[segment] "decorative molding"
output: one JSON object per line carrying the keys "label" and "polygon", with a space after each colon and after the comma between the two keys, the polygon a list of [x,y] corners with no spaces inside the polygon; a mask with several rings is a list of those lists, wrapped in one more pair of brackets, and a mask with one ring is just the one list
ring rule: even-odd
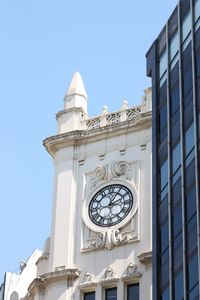
{"label": "decorative molding", "polygon": [[57,271],[44,274],[42,276],[35,278],[29,286],[27,295],[24,298],[24,300],[27,300],[31,298],[38,290],[39,292],[41,291],[43,292],[48,285],[53,282],[66,281],[75,281],[80,275],[80,271],[77,269],[63,269],[61,270],[57,270]]}
{"label": "decorative molding", "polygon": [[152,251],[148,251],[150,252],[146,252],[141,254],[137,256],[140,262],[145,265],[148,265],[152,263]]}
{"label": "decorative molding", "polygon": [[41,255],[36,262],[36,266],[37,265],[44,260],[48,260],[49,256],[49,254],[47,253],[45,253]]}
{"label": "decorative molding", "polygon": [[[113,137],[121,135],[126,134],[140,130],[146,129],[151,127],[151,123],[152,115],[151,111],[147,112],[141,113],[132,119],[117,123],[112,124],[108,126],[103,126],[98,128],[94,128],[89,130],[85,129],[81,130],[77,130],[60,134],[46,138],[43,142],[43,144],[50,155],[54,157],[56,152],[60,149],[64,148],[68,146],[71,146],[79,144],[84,144],[87,138],[87,143],[92,143],[90,142],[106,139],[108,135],[108,129],[109,131],[109,137]],[[85,128],[85,124],[82,124],[82,127]],[[106,116],[101,116],[104,117]],[[83,121],[84,123],[84,118]]]}
{"label": "decorative molding", "polygon": [[108,267],[105,271],[105,272],[102,279],[101,278],[100,284],[104,286],[109,285],[115,283],[117,283],[119,280],[119,278],[115,276],[114,270],[110,267]]}
{"label": "decorative molding", "polygon": [[136,265],[132,263],[130,263],[127,267],[127,268],[124,274],[121,279],[123,281],[129,281],[135,279],[139,279],[142,275],[137,269],[137,265]]}
{"label": "decorative molding", "polygon": [[122,161],[118,160],[120,161],[111,161],[111,162],[98,167],[92,172],[86,174],[86,180],[90,183],[87,188],[90,193],[97,185],[101,186],[100,185],[108,180],[111,184],[110,180],[120,178],[127,180],[132,181],[137,185],[136,178],[135,174],[132,174],[136,172],[135,168],[138,168],[137,163],[139,162],[130,162]]}
{"label": "decorative molding", "polygon": [[73,112],[77,113],[75,112],[81,112],[81,116],[85,118],[87,117],[87,115],[85,111],[82,107],[73,107],[71,108],[65,109],[56,113],[56,120],[63,115],[65,115],[69,113]]}
{"label": "decorative molding", "polygon": [[79,289],[82,290],[88,289],[91,288],[96,288],[96,287],[98,284],[98,282],[94,280],[93,276],[88,272],[86,272],[83,276],[83,277],[79,286]]}

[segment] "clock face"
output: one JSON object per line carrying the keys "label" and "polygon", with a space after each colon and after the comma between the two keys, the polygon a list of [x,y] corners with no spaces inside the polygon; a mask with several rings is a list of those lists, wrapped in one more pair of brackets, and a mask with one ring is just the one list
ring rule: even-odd
{"label": "clock face", "polygon": [[108,227],[113,226],[119,223],[124,220],[131,210],[133,205],[133,196],[130,190],[126,186],[119,184],[113,184],[105,187],[99,190],[93,197],[89,204],[88,210],[90,219],[93,223],[99,226],[104,227]]}

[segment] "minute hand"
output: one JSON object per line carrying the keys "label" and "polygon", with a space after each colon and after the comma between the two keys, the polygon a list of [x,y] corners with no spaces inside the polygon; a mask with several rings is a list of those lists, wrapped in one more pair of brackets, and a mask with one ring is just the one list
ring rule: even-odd
{"label": "minute hand", "polygon": [[[118,195],[116,195],[111,199],[111,203],[114,203],[115,204],[119,202],[120,200],[121,202],[122,196],[117,194]],[[118,196],[121,197],[116,199],[116,200],[114,199]]]}

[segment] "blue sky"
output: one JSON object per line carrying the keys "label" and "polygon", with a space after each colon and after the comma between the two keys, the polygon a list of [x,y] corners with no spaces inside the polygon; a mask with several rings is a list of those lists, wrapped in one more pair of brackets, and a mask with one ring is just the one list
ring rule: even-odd
{"label": "blue sky", "polygon": [[72,76],[75,71],[79,71],[82,75],[89,100],[88,107],[90,116],[98,115],[101,111],[103,105],[108,105],[110,111],[118,110],[123,100],[128,100],[130,106],[140,102],[145,88],[152,84],[145,74],[146,65],[145,54],[160,31],[177,3],[177,0],[165,1],[157,0],[145,1],[123,0],[104,0],[98,1],[84,0],[1,0],[0,5],[0,40],[1,44],[0,67],[0,102],[1,106],[0,129],[1,133],[0,164],[1,168],[0,177],[1,203],[0,232],[1,241],[0,264],[0,283],[5,271],[18,271],[19,261],[27,259],[35,248],[42,248],[44,240],[50,233],[53,178],[53,167],[52,160],[42,145],[42,140],[48,136],[55,134],[56,128],[55,113],[63,109],[63,98]]}

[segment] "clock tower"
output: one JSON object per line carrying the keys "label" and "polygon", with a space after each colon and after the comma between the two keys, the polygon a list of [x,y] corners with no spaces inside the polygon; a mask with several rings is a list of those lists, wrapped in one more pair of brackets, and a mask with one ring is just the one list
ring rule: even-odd
{"label": "clock tower", "polygon": [[75,73],[64,99],[64,110],[57,113],[57,134],[44,140],[44,146],[53,159],[54,165],[54,186],[51,233],[50,238],[46,241],[42,256],[37,260],[38,276],[29,287],[29,291],[25,299],[68,300],[151,300],[151,295],[151,208],[151,90],[147,89],[140,105],[129,108],[127,101],[123,101],[121,108],[116,112],[109,113],[108,108],[104,106],[101,115],[92,118],[88,117],[87,106],[87,96],[80,73]]}

